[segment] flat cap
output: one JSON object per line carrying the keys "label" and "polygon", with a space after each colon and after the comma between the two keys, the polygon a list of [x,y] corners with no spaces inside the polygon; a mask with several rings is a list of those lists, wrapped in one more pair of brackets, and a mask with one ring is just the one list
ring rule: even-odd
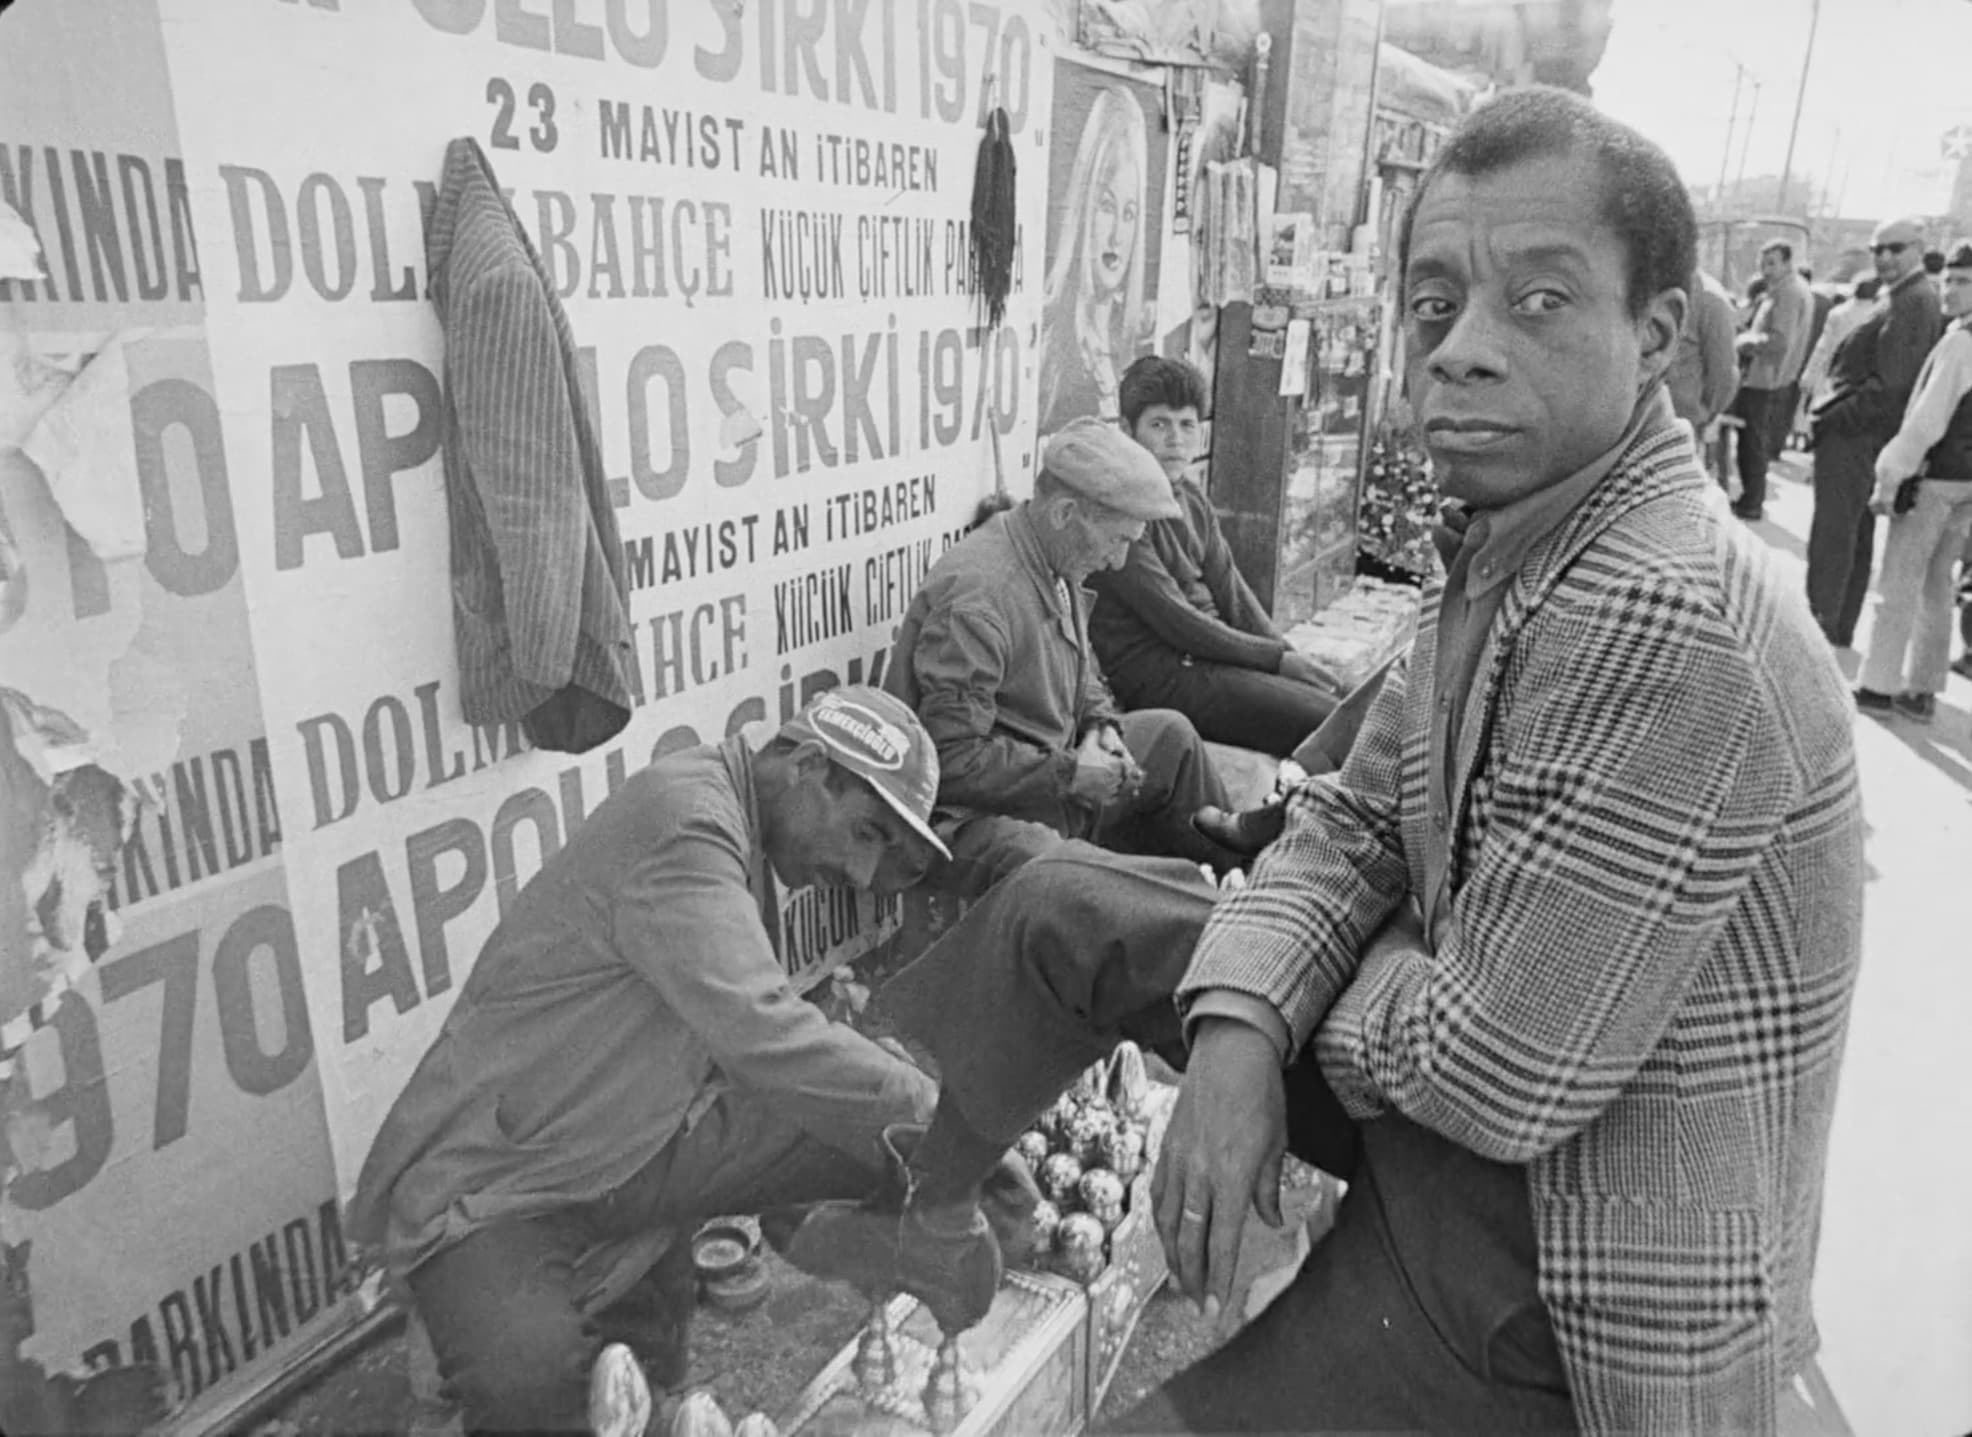
{"label": "flat cap", "polygon": [[1947,255],[1946,267],[1954,269],[1972,268],[1972,244],[1965,241],[1958,241]]}
{"label": "flat cap", "polygon": [[1060,483],[1077,494],[1135,519],[1152,520],[1176,517],[1182,512],[1163,469],[1148,451],[1113,425],[1092,416],[1074,419],[1049,439],[1042,455],[1042,468]]}

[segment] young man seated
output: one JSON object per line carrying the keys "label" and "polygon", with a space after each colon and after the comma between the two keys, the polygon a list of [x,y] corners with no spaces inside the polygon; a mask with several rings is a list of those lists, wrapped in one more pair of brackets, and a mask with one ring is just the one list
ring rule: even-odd
{"label": "young man seated", "polygon": [[1326,717],[1342,696],[1318,666],[1285,642],[1235,564],[1210,501],[1188,472],[1198,459],[1205,397],[1202,375],[1184,361],[1147,355],[1131,364],[1120,384],[1120,405],[1127,430],[1162,466],[1182,513],[1150,522],[1119,569],[1090,576],[1097,597],[1089,622],[1092,645],[1117,698],[1126,709],[1163,708],[1184,713],[1203,738],[1286,757]]}

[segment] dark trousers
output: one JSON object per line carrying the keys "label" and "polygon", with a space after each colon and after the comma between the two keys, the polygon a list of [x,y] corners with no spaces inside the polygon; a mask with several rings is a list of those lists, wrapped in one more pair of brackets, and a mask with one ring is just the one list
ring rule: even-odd
{"label": "dark trousers", "polygon": [[[1435,1430],[1572,1430],[1573,1416],[1543,1315],[1531,1344],[1521,1326],[1513,1350],[1501,1352],[1501,1304],[1518,1298],[1488,1290],[1486,1269],[1449,1250],[1429,1286],[1445,1297],[1428,1319],[1391,1241],[1371,1169],[1378,1169],[1381,1124],[1360,1128],[1346,1116],[1310,1057],[1288,1072],[1288,1143],[1296,1156],[1353,1181],[1337,1224],[1284,1295],[1230,1346],[1183,1373],[1117,1426],[1116,1431],[1308,1431],[1397,1426]],[[944,937],[885,987],[881,1001],[904,1029],[927,1044],[941,1067],[943,1094],[981,1138],[1009,1146],[1082,1070],[1127,1037],[1181,1065],[1182,1033],[1172,997],[1218,894],[1186,863],[1116,856],[1081,843],[1065,842],[1007,875]],[[1419,1171],[1415,1158],[1391,1164],[1398,1173]]]}
{"label": "dark trousers", "polygon": [[1774,426],[1769,448],[1769,458],[1777,457],[1785,451],[1796,432],[1802,409],[1800,383],[1794,382],[1777,391],[1778,400],[1773,413]]}
{"label": "dark trousers", "polygon": [[[695,1298],[689,1235],[706,1218],[831,1198],[867,1196],[881,1175],[805,1134],[770,1103],[729,1092],[622,1188],[598,1201],[533,1218],[494,1222],[424,1262],[407,1277],[412,1299],[430,1337],[447,1397],[461,1406],[467,1431],[586,1432],[589,1371],[604,1344],[622,1340],[648,1362],[667,1335],[681,1336]],[[677,1236],[651,1273],[614,1301],[589,1259],[600,1246],[658,1228],[676,1229]],[[663,1386],[682,1383],[684,1372],[652,1372]]]}
{"label": "dark trousers", "polygon": [[[1332,1230],[1313,1250],[1290,1285],[1263,1313],[1211,1356],[1180,1373],[1105,1428],[1112,1433],[1354,1433],[1378,1431],[1449,1433],[1573,1433],[1578,1427],[1559,1369],[1523,1362],[1503,1373],[1500,1349],[1489,1341],[1485,1293],[1468,1293],[1453,1323],[1426,1311],[1394,1244],[1376,1164],[1367,1160],[1355,1169]],[[1548,1363],[1553,1361],[1551,1336],[1545,1336]],[[1444,1252],[1445,1263],[1457,1264],[1457,1253]]]}
{"label": "dark trousers", "polygon": [[1820,435],[1813,451],[1814,508],[1807,548],[1807,589],[1810,608],[1830,642],[1841,647],[1851,647],[1868,590],[1872,564],[1875,516],[1867,506],[1875,485],[1874,462],[1883,441],[1873,437],[1853,435]]}
{"label": "dark trousers", "polygon": [[1731,412],[1744,422],[1737,436],[1737,463],[1743,492],[1736,504],[1749,512],[1763,509],[1767,491],[1767,472],[1771,456],[1776,450],[1777,416],[1785,396],[1783,391],[1742,386],[1733,400]]}
{"label": "dark trousers", "polygon": [[1292,753],[1334,709],[1337,697],[1317,687],[1274,673],[1190,659],[1174,650],[1151,656],[1136,657],[1117,667],[1108,675],[1119,699],[1132,709],[1162,708],[1178,711],[1187,717],[1203,739],[1285,757]]}
{"label": "dark trousers", "polygon": [[1034,821],[974,811],[953,812],[940,818],[938,828],[952,854],[951,862],[937,861],[924,880],[928,886],[968,898],[977,897],[1012,870],[1071,839],[1087,839],[1119,853],[1183,858],[1191,864],[1231,865],[1233,856],[1195,831],[1189,819],[1201,806],[1226,806],[1229,798],[1196,729],[1184,715],[1169,710],[1148,709],[1122,715],[1122,733],[1144,776],[1138,793],[1099,812],[1079,810],[1066,834]]}

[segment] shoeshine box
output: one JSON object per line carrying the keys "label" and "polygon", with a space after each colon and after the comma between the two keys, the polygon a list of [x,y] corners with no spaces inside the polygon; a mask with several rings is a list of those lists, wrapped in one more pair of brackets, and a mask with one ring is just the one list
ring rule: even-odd
{"label": "shoeshine box", "polygon": [[[1087,1301],[1081,1288],[1060,1278],[1018,1271],[1008,1274],[985,1320],[960,1337],[961,1360],[970,1389],[970,1402],[956,1426],[946,1430],[953,1437],[1072,1437],[1086,1429],[1090,1416]],[[895,1353],[896,1381],[877,1392],[864,1389],[854,1375],[857,1341],[852,1341],[819,1373],[778,1426],[788,1437],[944,1437],[927,1417],[922,1397],[941,1338],[936,1324],[915,1298],[901,1294],[888,1305]]]}
{"label": "shoeshine box", "polygon": [[[1144,1310],[1169,1275],[1152,1208],[1151,1175],[1177,1092],[1169,1086],[1153,1086],[1147,1105],[1146,1166],[1130,1185],[1129,1211],[1108,1237],[1108,1264],[1086,1287],[1057,1274],[1019,1270],[1008,1273],[985,1321],[960,1337],[962,1363],[976,1390],[973,1402],[952,1432],[960,1437],[1073,1437],[1085,1430],[1098,1410]],[[914,1298],[900,1294],[888,1307],[896,1347],[898,1380],[875,1395],[861,1389],[854,1372],[858,1335],[824,1368],[779,1425],[786,1437],[943,1437],[930,1424],[921,1397],[940,1338],[936,1324]]]}

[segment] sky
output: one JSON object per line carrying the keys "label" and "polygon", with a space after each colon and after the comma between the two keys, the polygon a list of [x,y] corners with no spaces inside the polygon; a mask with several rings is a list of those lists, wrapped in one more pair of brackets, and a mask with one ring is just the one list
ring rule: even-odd
{"label": "sky", "polygon": [[[1832,190],[1842,216],[1878,219],[1908,212],[1940,212],[1947,208],[1955,166],[1941,155],[1941,138],[1953,125],[1972,124],[1972,86],[1965,78],[1972,51],[1972,0],[1821,0],[1792,171]],[[1615,0],[1612,33],[1592,85],[1598,105],[1662,143],[1693,186],[1709,189],[1740,174],[1742,149],[1746,177],[1781,172],[1808,42],[1813,0]],[[1736,78],[1739,82],[1738,117],[1727,152]]]}

